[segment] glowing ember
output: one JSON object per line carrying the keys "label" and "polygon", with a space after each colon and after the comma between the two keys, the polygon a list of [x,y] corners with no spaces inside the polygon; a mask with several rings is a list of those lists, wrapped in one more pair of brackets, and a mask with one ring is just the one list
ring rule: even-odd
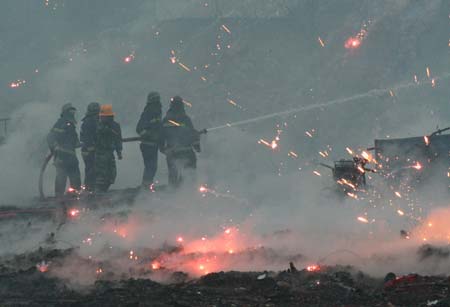
{"label": "glowing ember", "polygon": [[133,61],[135,57],[133,53],[123,58],[123,62],[127,64],[132,62]]}
{"label": "glowing ember", "polygon": [[37,264],[36,265],[36,269],[42,273],[44,273],[48,271],[49,267],[49,263],[47,263],[44,261],[41,262]]}
{"label": "glowing ember", "polygon": [[199,192],[204,193],[208,192],[208,188],[205,186],[200,186],[199,191]]}
{"label": "glowing ember", "polygon": [[413,168],[418,170],[422,169],[422,166],[418,161],[415,165],[411,166]]}
{"label": "glowing ember", "polygon": [[77,209],[73,209],[69,210],[69,216],[72,217],[77,217],[79,214],[81,212]]}
{"label": "glowing ember", "polygon": [[351,37],[347,39],[344,45],[345,48],[348,49],[356,49],[360,47],[361,43],[361,39],[360,39],[356,37]]}
{"label": "glowing ember", "polygon": [[181,237],[177,237],[176,241],[179,243],[183,243],[184,241],[183,237],[179,236]]}
{"label": "glowing ember", "polygon": [[157,261],[153,261],[151,264],[152,269],[155,270],[159,270],[161,268],[161,264]]}
{"label": "glowing ember", "polygon": [[321,269],[319,265],[309,265],[311,266],[307,266],[306,269],[309,272],[316,272],[321,270],[319,269]]}

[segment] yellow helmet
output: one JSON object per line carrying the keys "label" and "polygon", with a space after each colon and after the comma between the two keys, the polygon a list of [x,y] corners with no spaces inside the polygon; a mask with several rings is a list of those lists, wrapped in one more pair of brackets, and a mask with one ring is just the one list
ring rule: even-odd
{"label": "yellow helmet", "polygon": [[110,104],[103,104],[105,105],[101,105],[100,112],[99,116],[114,116],[115,114],[112,109],[112,105]]}

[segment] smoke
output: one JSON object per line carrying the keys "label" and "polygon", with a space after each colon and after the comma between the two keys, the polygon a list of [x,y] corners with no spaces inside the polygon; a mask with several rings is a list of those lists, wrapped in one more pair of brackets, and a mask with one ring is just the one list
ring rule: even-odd
{"label": "smoke", "polygon": [[[13,119],[7,143],[0,147],[0,203],[28,207],[37,192],[37,178],[46,151],[45,136],[58,117],[61,105],[69,101],[77,106],[80,121],[89,102],[112,103],[125,136],[132,136],[147,93],[153,90],[161,91],[165,111],[170,97],[179,94],[193,106],[186,108],[198,129],[244,121],[242,125],[218,129],[203,137],[196,177],[178,192],[142,193],[132,206],[81,210],[80,217],[59,227],[30,218],[32,228],[10,222],[3,224],[5,234],[25,233],[31,236],[2,236],[2,240],[13,247],[0,249],[1,254],[17,253],[34,249],[51,232],[56,232],[57,247],[77,246],[76,253],[54,268],[53,274],[85,284],[91,284],[98,276],[99,262],[104,264],[103,271],[116,270],[119,276],[141,266],[151,271],[151,263],[156,259],[172,270],[184,270],[196,276],[212,270],[282,270],[291,259],[300,267],[320,262],[353,264],[377,276],[388,271],[438,273],[449,264],[433,267],[412,254],[423,242],[442,243],[432,240],[434,235],[446,236],[446,229],[440,218],[448,213],[432,207],[446,205],[445,197],[432,192],[423,196],[415,214],[402,216],[397,211],[408,212],[410,199],[396,197],[393,190],[374,174],[368,183],[381,194],[377,200],[342,198],[336,193],[331,173],[317,165],[349,157],[345,148],[350,146],[355,152],[373,146],[373,139],[427,135],[438,126],[447,126],[449,117],[447,80],[437,78],[449,72],[446,28],[449,17],[442,13],[442,2],[374,1],[346,1],[345,5],[326,1],[269,1],[265,4],[254,1],[231,1],[218,8],[206,7],[204,1],[162,1],[156,8],[146,1],[126,5],[125,10],[102,12],[103,6],[91,9],[99,15],[99,23],[67,34],[70,23],[64,20],[54,21],[70,38],[61,39],[61,47],[48,53],[49,58],[25,85],[8,94],[16,104],[3,108]],[[118,161],[118,177],[113,189],[139,186],[143,165],[137,144],[125,144],[123,161]],[[368,35],[357,50],[345,50],[344,41],[358,33],[369,20]],[[157,179],[161,184],[167,183],[167,169],[162,154],[159,160]],[[53,168],[51,164],[45,178],[45,193],[52,194]],[[67,4],[65,8],[58,8],[54,13],[71,15],[74,6]],[[399,233],[402,228],[411,232],[411,240],[401,240]],[[167,246],[184,247],[182,253],[171,253]],[[278,144],[275,149],[265,146],[260,139]],[[247,120],[273,113],[278,114],[253,122]],[[422,221],[429,212],[433,227]],[[208,264],[204,261],[215,256],[218,260]],[[127,12],[123,22],[116,18]],[[129,259],[131,250],[138,259]],[[357,221],[363,216],[368,223]],[[207,189],[198,191],[201,184]]]}

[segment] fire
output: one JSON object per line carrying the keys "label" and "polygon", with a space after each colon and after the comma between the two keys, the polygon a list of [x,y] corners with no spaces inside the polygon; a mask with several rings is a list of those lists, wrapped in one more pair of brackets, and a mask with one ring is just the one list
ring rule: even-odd
{"label": "fire", "polygon": [[309,272],[316,272],[321,270],[319,269],[321,269],[319,265],[314,264],[314,265],[307,266],[306,269]]}
{"label": "fire", "polygon": [[161,267],[161,263],[155,260],[155,262],[154,260],[151,264],[152,269],[155,270],[159,270]]}

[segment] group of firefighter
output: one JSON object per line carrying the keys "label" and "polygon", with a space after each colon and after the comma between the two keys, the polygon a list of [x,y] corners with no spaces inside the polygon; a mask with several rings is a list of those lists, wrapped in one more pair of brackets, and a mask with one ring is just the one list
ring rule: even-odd
{"label": "group of firefighter", "polygon": [[[85,117],[82,120],[79,138],[76,130],[75,107],[70,103],[63,105],[60,117],[51,130],[47,137],[48,145],[53,156],[56,169],[55,190],[56,197],[64,197],[68,178],[70,183],[70,189],[74,191],[107,192],[109,188],[115,181],[117,173],[115,158],[122,160],[123,139],[120,125],[114,119],[115,114],[111,104],[102,104],[93,102],[88,105]],[[140,147],[144,164],[142,184],[143,189],[152,189],[158,163],[158,151],[166,155],[169,186],[176,188],[181,185],[183,169],[196,169],[196,152],[200,152],[200,133],[194,128],[191,120],[185,111],[183,99],[178,95],[170,99],[170,105],[165,117],[162,119],[162,107],[160,94],[156,92],[150,92],[147,97],[146,105],[137,124],[136,131],[139,135]],[[85,167],[85,173],[84,186],[82,186],[78,159],[75,151],[80,148]]]}

